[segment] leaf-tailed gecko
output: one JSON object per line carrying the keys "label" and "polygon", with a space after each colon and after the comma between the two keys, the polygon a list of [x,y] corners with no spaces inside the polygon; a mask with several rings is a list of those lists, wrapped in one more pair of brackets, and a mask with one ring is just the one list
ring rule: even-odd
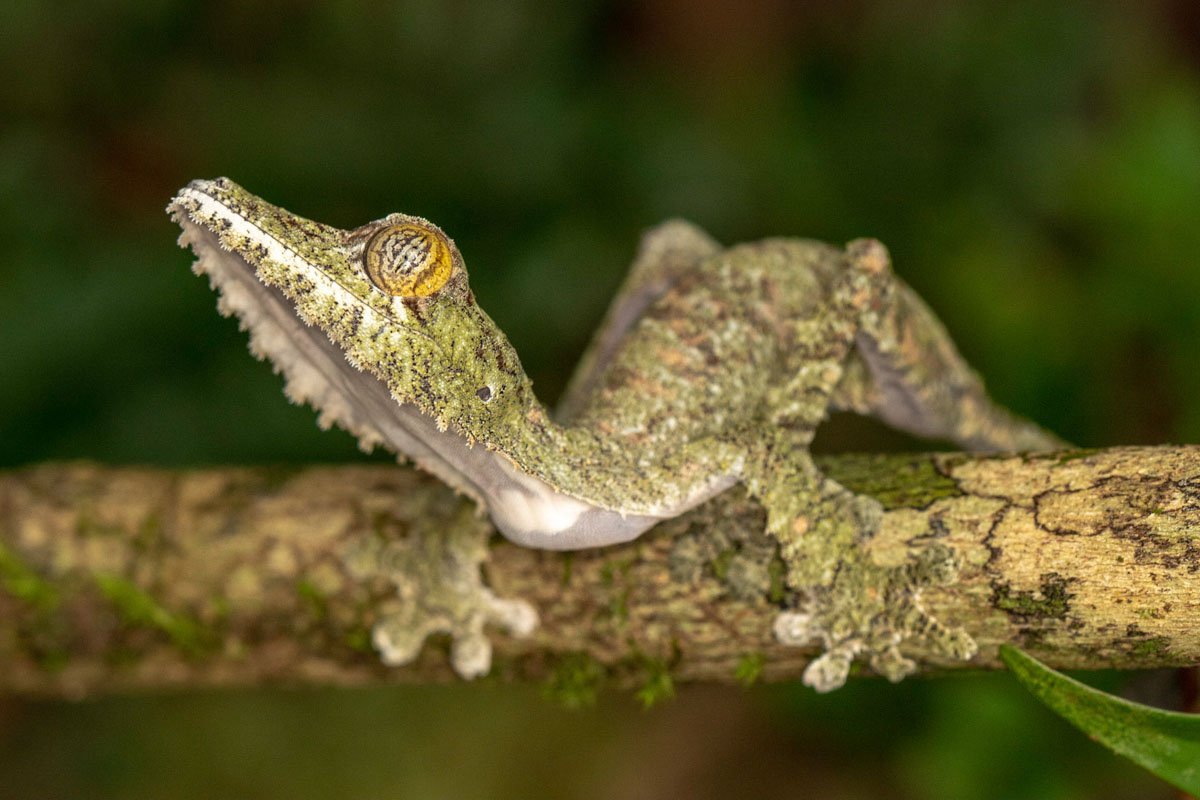
{"label": "leaf-tailed gecko", "polygon": [[[786,643],[820,643],[825,651],[809,665],[804,680],[821,691],[842,685],[855,656],[896,681],[916,667],[898,648],[908,638],[925,637],[950,658],[970,658],[976,648],[968,635],[936,625],[908,593],[892,591],[912,569],[866,569],[851,586],[838,585],[842,568],[879,524],[881,507],[820,474],[807,451],[815,431],[831,410],[853,410],[919,435],[949,439],[971,450],[1041,450],[1060,446],[1058,439],[992,403],[932,312],[891,270],[888,253],[877,240],[859,239],[841,248],[810,240],[778,238],[724,248],[693,224],[669,220],[645,234],[629,275],[553,416],[538,399],[511,343],[475,301],[461,253],[442,229],[422,218],[396,213],[349,231],[315,223],[268,203],[226,179],[193,181],[167,208],[220,296],[221,311],[238,315],[256,353],[285,376],[288,396],[317,408],[320,424],[344,427],[367,449],[379,444],[410,460],[477,502],[504,536],[527,547],[564,550],[624,543],[740,482],[766,508],[768,530],[778,541],[793,599],[775,620],[775,635]],[[447,559],[458,572],[428,578],[439,585],[409,587],[410,599],[454,585],[461,610],[430,621],[418,609],[375,627],[375,644],[391,664],[413,659],[429,631],[445,628],[455,639],[454,666],[464,676],[487,672],[491,653],[481,628],[492,620],[524,633],[537,622],[528,604],[494,597],[476,574],[486,551],[476,545],[470,555]],[[867,594],[912,607],[866,612],[856,598]]]}

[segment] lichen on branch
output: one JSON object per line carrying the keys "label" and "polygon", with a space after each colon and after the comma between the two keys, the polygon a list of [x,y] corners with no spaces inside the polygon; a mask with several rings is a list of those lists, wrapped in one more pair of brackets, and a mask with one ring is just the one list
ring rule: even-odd
{"label": "lichen on branch", "polygon": [[[353,568],[366,543],[488,526],[442,484],[407,468],[376,466],[154,470],[74,463],[42,465],[0,473],[0,691],[72,696],[137,688],[259,684],[270,682],[333,684],[451,680],[447,642],[434,635],[408,667],[384,667],[373,648],[370,631],[396,601],[396,577]],[[1034,456],[907,455],[831,457],[820,466],[845,486],[879,499],[886,510],[876,535],[862,547],[874,569],[917,556],[953,555],[954,573],[923,576],[911,589],[934,618],[970,633],[979,651],[966,663],[913,641],[901,649],[921,670],[998,667],[997,646],[1015,643],[1058,668],[1146,668],[1200,663],[1200,447],[1121,448]],[[533,552],[492,537],[484,577],[497,598],[520,598],[534,607],[542,625],[525,638],[490,629],[495,677],[577,687],[578,681],[645,686],[652,680],[788,680],[799,676],[816,651],[779,644],[771,622],[790,601],[772,541],[763,534],[763,511],[736,488],[628,545],[571,553]]]}

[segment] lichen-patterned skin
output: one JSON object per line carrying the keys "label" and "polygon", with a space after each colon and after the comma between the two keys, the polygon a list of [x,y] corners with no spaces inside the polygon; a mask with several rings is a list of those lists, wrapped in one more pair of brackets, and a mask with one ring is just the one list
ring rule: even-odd
{"label": "lichen-patterned skin", "polygon": [[492,646],[484,631],[485,624],[496,624],[519,636],[528,635],[539,622],[534,608],[524,601],[498,598],[483,584],[480,566],[487,558],[489,530],[479,517],[443,527],[420,520],[404,538],[386,538],[381,530],[374,536],[364,537],[345,554],[345,562],[353,576],[366,580],[380,575],[394,583],[398,595],[378,610],[380,621],[372,630],[372,639],[385,664],[406,665],[418,656],[426,638],[441,632],[452,635],[451,663],[458,675],[470,679],[487,673],[491,666]]}
{"label": "lichen-patterned skin", "polygon": [[[944,630],[919,609],[918,587],[953,575],[953,552],[938,564],[874,565],[866,546],[881,514],[876,501],[854,495],[820,474],[806,452],[815,430],[832,407],[874,414],[903,429],[951,439],[973,449],[1049,449],[1059,441],[994,405],[929,310],[891,272],[886,250],[874,240],[859,240],[842,249],[809,240],[775,239],[723,249],[687,222],[668,222],[648,234],[628,280],[568,390],[557,422],[540,403],[507,338],[473,300],[461,254],[443,232],[424,219],[395,214],[348,232],[304,220],[223,180],[192,182],[169,208],[222,296],[222,310],[238,314],[252,335],[251,348],[285,374],[290,397],[314,404],[323,423],[345,426],[366,446],[382,443],[417,462],[479,502],[506,536],[522,544],[559,550],[624,542],[740,481],[766,508],[768,531],[778,539],[795,608],[782,614],[775,633],[786,642],[820,641],[826,649],[805,675],[821,691],[842,685],[853,657],[863,654],[876,670],[896,680],[914,668],[897,647],[912,635],[931,638],[954,658],[971,657],[974,645],[962,633]],[[369,274],[363,247],[389,229],[424,232],[449,246],[451,269],[406,262],[393,272],[417,277],[394,291]],[[414,258],[406,239],[392,251]]]}

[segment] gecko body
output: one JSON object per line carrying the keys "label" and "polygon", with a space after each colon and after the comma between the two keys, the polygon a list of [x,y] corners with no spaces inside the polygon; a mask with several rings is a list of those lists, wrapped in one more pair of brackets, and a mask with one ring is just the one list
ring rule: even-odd
{"label": "gecko body", "polygon": [[[461,253],[442,229],[421,218],[397,213],[348,231],[312,222],[268,203],[225,179],[192,182],[168,207],[197,256],[196,270],[209,276],[225,313],[237,315],[251,337],[251,349],[285,376],[288,396],[317,408],[322,426],[339,425],[355,435],[364,449],[380,445],[408,458],[477,502],[506,537],[523,546],[558,550],[597,547],[628,541],[740,482],[767,510],[768,531],[777,538],[797,605],[781,615],[775,631],[784,640],[823,642],[826,651],[805,677],[821,690],[840,685],[855,655],[867,653],[876,669],[895,678],[912,670],[891,623],[844,624],[845,612],[814,612],[835,584],[837,549],[869,538],[882,512],[875,501],[852,494],[818,472],[807,451],[814,433],[831,409],[873,414],[897,427],[978,450],[1037,450],[1058,446],[1056,438],[993,404],[932,313],[892,272],[887,252],[876,240],[857,240],[842,248],[803,239],[771,239],[723,249],[699,228],[679,220],[647,232],[627,278],[554,415],[539,401],[511,343],[475,301]],[[974,650],[960,635],[947,633],[947,648],[959,658]]]}

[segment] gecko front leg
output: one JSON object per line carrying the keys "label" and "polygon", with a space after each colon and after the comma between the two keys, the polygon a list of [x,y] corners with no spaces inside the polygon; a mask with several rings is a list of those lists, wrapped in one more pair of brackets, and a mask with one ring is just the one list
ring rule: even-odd
{"label": "gecko front leg", "polygon": [[438,633],[450,636],[450,663],[457,674],[469,680],[489,672],[493,648],[484,628],[493,624],[518,637],[530,634],[539,623],[535,607],[523,600],[498,597],[484,582],[480,568],[488,560],[491,529],[486,522],[457,503],[432,500],[414,525],[397,526],[387,514],[378,515],[372,533],[354,542],[345,554],[345,564],[361,580],[383,578],[395,585],[396,597],[376,609],[377,620],[372,629],[372,640],[385,664],[396,666],[408,664],[418,656],[427,638]]}

